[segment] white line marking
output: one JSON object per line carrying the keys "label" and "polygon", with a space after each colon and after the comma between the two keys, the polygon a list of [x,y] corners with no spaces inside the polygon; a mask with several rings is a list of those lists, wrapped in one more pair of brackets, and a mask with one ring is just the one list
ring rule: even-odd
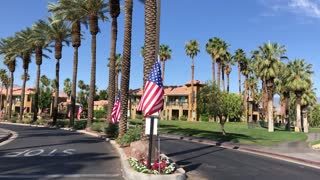
{"label": "white line marking", "polygon": [[9,179],[14,178],[14,179],[29,178],[33,178],[40,179],[38,178],[44,179],[61,178],[111,178],[118,177],[121,175],[119,174],[51,174],[49,175],[0,175],[0,178],[5,178]]}
{"label": "white line marking", "polygon": [[8,143],[9,143],[14,140],[18,137],[18,133],[7,129],[4,130],[11,132],[9,133],[12,133],[12,135],[9,139],[4,141],[0,143],[0,146],[2,146]]}

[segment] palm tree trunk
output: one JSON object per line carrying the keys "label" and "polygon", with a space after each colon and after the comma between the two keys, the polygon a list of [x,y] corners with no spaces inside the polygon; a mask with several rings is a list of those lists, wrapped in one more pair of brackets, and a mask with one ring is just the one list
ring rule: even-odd
{"label": "palm tree trunk", "polygon": [[308,129],[309,125],[308,120],[308,116],[306,108],[306,106],[304,106],[303,108],[302,106],[302,111],[305,111],[301,114],[303,114],[303,118],[302,116],[303,122],[303,131],[304,133],[308,133],[309,132]]}
{"label": "palm tree trunk", "polygon": [[130,76],[131,56],[131,46],[132,26],[132,19],[133,1],[131,0],[126,0],[125,3],[125,29],[124,38],[123,59],[122,65],[121,86],[121,119],[119,125],[119,137],[123,137],[121,136],[126,132],[127,128],[127,119],[129,88]]}
{"label": "palm tree trunk", "polygon": [[240,63],[238,63],[238,75],[239,89],[239,93],[241,96],[241,74]]}
{"label": "palm tree trunk", "polygon": [[165,58],[162,62],[162,80],[164,83],[164,77],[165,65],[165,60],[166,62]]}
{"label": "palm tree trunk", "polygon": [[221,68],[221,64],[222,63],[218,62],[218,66],[217,77],[217,84],[220,91],[220,82]]}
{"label": "palm tree trunk", "polygon": [[58,107],[59,91],[59,79],[60,63],[60,59],[56,59],[56,71],[55,76],[56,74],[55,83],[55,95],[54,99],[53,116],[53,125],[55,125],[57,121],[58,111]]}
{"label": "palm tree trunk", "polygon": [[25,91],[26,84],[28,73],[28,69],[24,69],[24,77],[23,82],[21,95],[20,110],[20,114],[19,118],[21,122],[22,120],[24,111],[24,107]]}
{"label": "palm tree trunk", "polygon": [[5,112],[6,116],[7,115],[8,109],[8,99],[9,101],[8,94],[8,87],[6,87],[6,97],[5,95],[6,99]]}
{"label": "palm tree trunk", "polygon": [[93,115],[94,97],[95,91],[96,73],[96,34],[92,34],[91,49],[92,56],[91,71],[91,75],[90,88],[89,92],[88,109],[88,113],[87,128],[90,128],[92,124],[93,119]]}
{"label": "palm tree trunk", "polygon": [[267,117],[268,107],[268,95],[267,90],[266,83],[263,79],[262,84],[262,106],[263,118],[265,119]]}
{"label": "palm tree trunk", "polygon": [[193,85],[194,79],[194,58],[192,58],[191,71],[191,118],[193,122],[194,118],[193,120],[194,109],[194,83]]}
{"label": "palm tree trunk", "polygon": [[295,131],[297,132],[301,132],[301,96],[300,94],[296,94],[296,126]]}
{"label": "palm tree trunk", "polygon": [[229,94],[229,90],[230,80],[230,75],[231,74],[227,73],[227,91]]}
{"label": "palm tree trunk", "polygon": [[8,112],[9,116],[9,121],[11,119],[12,111],[12,99],[13,91],[14,77],[14,72],[11,72],[11,82],[10,89],[9,104],[9,108]]}
{"label": "palm tree trunk", "polygon": [[72,81],[71,98],[70,114],[70,118],[69,127],[73,127],[74,125],[75,112],[76,106],[75,107],[76,99],[76,92],[77,78],[78,60],[78,50],[79,46],[74,46],[74,50],[73,65],[73,72]]}
{"label": "palm tree trunk", "polygon": [[284,103],[285,103],[285,107],[284,112],[285,110],[284,115],[284,117],[286,121],[286,130],[289,131],[290,131],[290,119],[288,114],[289,112],[289,95],[285,95],[284,98],[285,98]]}
{"label": "palm tree trunk", "polygon": [[212,58],[212,83],[215,84],[215,61],[216,63],[215,59]]}
{"label": "palm tree trunk", "polygon": [[[157,13],[156,8],[157,10],[156,0],[146,0],[145,3],[145,40],[144,42],[145,46],[144,55],[143,84],[143,88],[145,85],[146,81],[153,66],[155,61],[156,53],[156,46],[157,32],[156,28],[157,24]],[[145,119],[143,119],[142,126],[141,136],[143,140],[146,140],[147,138],[144,133],[145,131]]]}
{"label": "palm tree trunk", "polygon": [[225,74],[224,70],[225,72],[225,67],[226,66],[222,65],[222,81],[223,91],[225,91],[225,79],[224,78]]}
{"label": "palm tree trunk", "polygon": [[109,95],[108,100],[108,110],[107,108],[108,114],[106,122],[107,126],[110,124],[111,120],[112,109],[114,105],[115,99],[115,95],[114,97],[116,91],[115,86],[115,76],[116,72],[115,67],[116,61],[115,57],[116,53],[117,32],[117,17],[113,17],[112,19],[111,36],[111,48],[110,52],[109,73],[109,83],[108,88],[110,97]]}
{"label": "palm tree trunk", "polygon": [[1,89],[0,102],[0,110],[2,110],[3,101],[3,97],[2,93],[3,89],[3,85],[2,83]]}
{"label": "palm tree trunk", "polygon": [[37,72],[36,87],[34,99],[33,108],[34,115],[33,116],[33,121],[36,121],[37,119],[38,111],[39,107],[38,109],[39,97],[39,83],[40,81],[41,65],[37,65]]}
{"label": "palm tree trunk", "polygon": [[274,130],[273,115],[273,97],[269,97],[268,100],[268,132],[273,132]]}
{"label": "palm tree trunk", "polygon": [[248,77],[246,74],[245,78],[244,91],[243,101],[244,103],[243,102],[244,113],[247,120],[248,116],[247,118],[248,114],[248,112],[247,114],[248,108],[247,109],[248,99]]}

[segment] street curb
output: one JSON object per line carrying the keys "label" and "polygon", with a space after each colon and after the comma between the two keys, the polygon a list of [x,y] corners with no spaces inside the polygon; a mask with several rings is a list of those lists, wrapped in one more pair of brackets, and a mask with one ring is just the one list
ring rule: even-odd
{"label": "street curb", "polygon": [[178,168],[174,174],[162,175],[158,175],[146,174],[138,172],[132,169],[132,168],[129,164],[128,159],[125,153],[124,152],[114,140],[110,140],[110,144],[116,149],[120,157],[122,169],[123,177],[127,180],[137,180],[135,179],[144,180],[160,180],[164,179],[169,180],[185,180],[186,178],[186,174],[183,168]]}
{"label": "street curb", "polygon": [[175,139],[181,140],[194,142],[202,144],[213,145],[228,149],[236,150],[260,155],[277,159],[288,161],[294,163],[303,165],[318,169],[320,169],[320,162],[303,159],[294,157],[288,156],[281,154],[269,152],[246,147],[241,147],[241,145],[237,144],[238,145],[226,142],[228,143],[220,143],[216,141],[207,139],[194,137],[190,136],[189,137],[180,135],[165,134],[161,134],[160,137],[170,138]]}
{"label": "street curb", "polygon": [[6,129],[4,129],[0,128],[0,130],[8,134],[4,135],[6,136],[0,138],[0,143],[1,143],[9,139],[12,135],[12,133]]}

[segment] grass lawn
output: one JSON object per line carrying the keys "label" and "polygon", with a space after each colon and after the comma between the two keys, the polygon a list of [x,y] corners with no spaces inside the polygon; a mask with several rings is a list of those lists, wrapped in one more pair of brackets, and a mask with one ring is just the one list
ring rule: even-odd
{"label": "grass lawn", "polygon": [[309,132],[312,133],[320,133],[320,128],[309,128]]}
{"label": "grass lawn", "polygon": [[[248,129],[247,124],[239,122],[230,122],[225,124],[225,129],[228,135],[224,136],[221,133],[220,124],[215,122],[197,122],[175,121],[160,121],[160,132],[163,133],[176,134],[187,135],[191,135],[197,137],[202,137],[211,139],[216,140],[222,142],[229,141],[238,143],[259,145],[268,146],[290,141],[302,141],[307,139],[307,136],[303,133],[288,132],[283,129],[279,128],[275,128],[275,132],[269,133],[266,128],[258,127]],[[130,120],[130,123],[135,124],[141,124],[141,120]]]}
{"label": "grass lawn", "polygon": [[315,145],[320,144],[320,140],[316,141],[315,141],[311,143],[311,145]]}

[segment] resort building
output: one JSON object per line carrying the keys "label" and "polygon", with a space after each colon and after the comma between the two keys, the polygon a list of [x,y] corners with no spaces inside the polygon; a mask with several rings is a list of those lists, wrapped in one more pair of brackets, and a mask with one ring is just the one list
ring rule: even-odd
{"label": "resort building", "polygon": [[[164,106],[161,115],[160,115],[162,120],[179,120],[198,121],[199,119],[197,112],[197,102],[196,95],[204,85],[201,81],[194,80],[193,85],[194,83],[194,95],[192,96],[191,81],[186,83],[185,85],[177,86],[164,86]],[[135,119],[141,117],[142,115],[140,111],[137,111],[138,106],[142,96],[142,89],[136,89],[130,91],[128,115],[130,118]],[[191,105],[192,99],[193,97],[193,113],[192,111],[192,107]]]}

